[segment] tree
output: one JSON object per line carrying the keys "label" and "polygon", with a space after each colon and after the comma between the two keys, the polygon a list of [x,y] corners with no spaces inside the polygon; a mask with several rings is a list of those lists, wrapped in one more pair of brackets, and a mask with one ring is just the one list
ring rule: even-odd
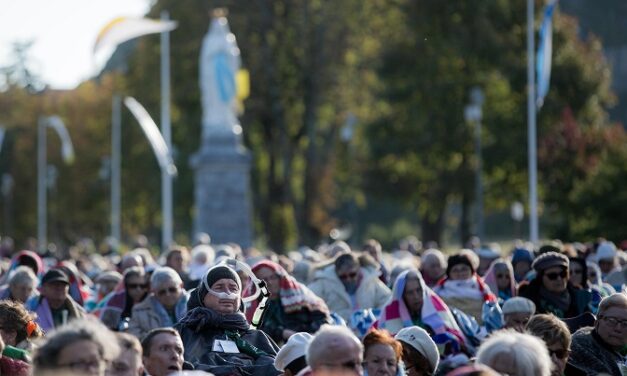
{"label": "tree", "polygon": [[[371,191],[386,195],[393,195],[419,212],[423,239],[441,241],[446,207],[455,201],[467,205],[474,193],[473,174],[476,160],[474,155],[471,130],[463,121],[462,115],[470,86],[481,85],[486,93],[483,140],[484,178],[487,209],[505,208],[515,199],[520,200],[526,193],[526,103],[525,12],[523,3],[468,1],[408,1],[398,2],[403,15],[399,22],[396,37],[387,44],[379,71],[382,84],[381,97],[390,107],[369,129],[368,138],[372,154]],[[573,109],[574,116],[588,126],[604,126],[603,115],[611,100],[608,89],[607,68],[599,54],[598,40],[579,41],[574,31],[574,20],[557,15],[554,34],[554,65],[551,91],[540,116],[539,131],[540,138],[556,124],[559,115],[566,106]],[[544,176],[557,172],[552,169],[544,169]]]}

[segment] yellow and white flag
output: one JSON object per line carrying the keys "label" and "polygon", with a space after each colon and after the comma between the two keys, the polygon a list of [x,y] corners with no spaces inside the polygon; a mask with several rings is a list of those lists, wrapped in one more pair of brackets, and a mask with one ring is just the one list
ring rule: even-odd
{"label": "yellow and white flag", "polygon": [[103,27],[99,33],[94,45],[93,54],[95,55],[101,50],[109,48],[113,49],[118,45],[131,39],[144,35],[174,30],[177,26],[177,21],[164,21],[146,18],[119,17],[113,20]]}

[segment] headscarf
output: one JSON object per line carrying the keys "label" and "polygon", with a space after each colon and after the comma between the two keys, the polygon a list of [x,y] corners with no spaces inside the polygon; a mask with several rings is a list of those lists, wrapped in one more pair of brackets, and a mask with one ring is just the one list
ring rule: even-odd
{"label": "headscarf", "polygon": [[26,265],[24,263],[24,259],[29,259],[33,261],[36,266],[36,270],[34,270],[35,273],[40,280],[44,273],[44,265],[42,260],[40,256],[36,253],[32,251],[26,250],[22,250],[15,255],[12,259],[9,269],[6,274],[9,275],[11,271],[12,271],[21,265]]}
{"label": "headscarf", "polygon": [[392,296],[384,306],[382,310],[379,318],[372,326],[378,328],[385,329],[394,335],[399,332],[402,328],[414,325],[407,307],[403,299],[403,295],[408,275],[413,277],[417,277],[421,287],[423,298],[423,303],[421,311],[421,320],[424,324],[428,325],[435,335],[448,333],[453,335],[462,344],[466,344],[466,339],[456,322],[454,317],[446,304],[433,290],[426,285],[420,273],[416,269],[411,269],[400,274],[393,285]]}
{"label": "headscarf", "polygon": [[[514,273],[511,264],[507,261],[501,258],[500,258],[493,261],[483,277],[484,281],[488,286],[493,293],[497,295],[504,300],[506,300],[512,297],[516,296],[516,290]],[[504,268],[509,275],[510,279],[510,284],[507,290],[508,296],[502,296],[502,295],[498,287],[497,276],[497,269],[502,269]]]}
{"label": "headscarf", "polygon": [[[325,302],[304,285],[299,282],[286,271],[283,267],[276,263],[268,260],[263,260],[252,266],[252,271],[256,272],[262,268],[268,268],[278,275],[280,282],[279,298],[284,311],[289,314],[290,313],[297,312],[301,310],[318,311],[329,313],[329,310]],[[252,302],[246,311],[247,318],[251,320],[259,302],[257,300]],[[252,295],[253,292],[248,289],[245,295],[247,296]]]}

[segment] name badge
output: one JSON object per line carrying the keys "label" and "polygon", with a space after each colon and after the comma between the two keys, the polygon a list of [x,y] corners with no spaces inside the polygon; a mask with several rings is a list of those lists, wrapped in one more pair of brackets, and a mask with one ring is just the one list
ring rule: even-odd
{"label": "name badge", "polygon": [[240,352],[235,342],[228,340],[215,340],[213,344],[213,346],[212,351],[216,352],[233,353],[238,353]]}

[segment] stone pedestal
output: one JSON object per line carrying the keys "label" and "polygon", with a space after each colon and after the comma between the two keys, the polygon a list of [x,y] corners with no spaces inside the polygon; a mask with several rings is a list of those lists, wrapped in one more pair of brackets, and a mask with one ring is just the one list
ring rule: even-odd
{"label": "stone pedestal", "polygon": [[252,211],[250,189],[250,173],[251,159],[250,154],[238,141],[239,136],[235,134],[219,135],[214,135],[203,141],[201,149],[190,158],[190,164],[195,172],[195,186],[194,190],[195,200],[194,234],[205,232],[210,235],[213,244],[220,244],[231,242],[239,244],[243,247],[248,247],[252,245],[253,238],[252,223]]}

